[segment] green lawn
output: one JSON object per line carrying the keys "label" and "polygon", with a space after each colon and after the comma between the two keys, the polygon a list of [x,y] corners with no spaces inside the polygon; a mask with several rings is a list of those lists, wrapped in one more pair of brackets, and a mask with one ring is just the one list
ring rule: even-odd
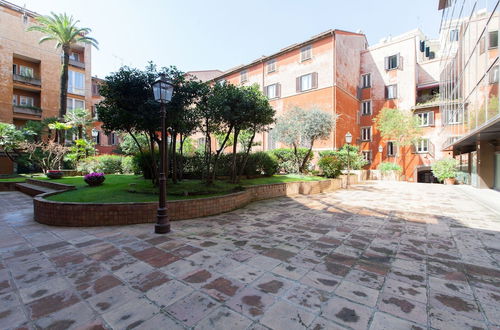
{"label": "green lawn", "polygon": [[[106,180],[103,185],[96,187],[91,187],[87,186],[82,177],[65,177],[60,179],[52,180],[45,178],[38,178],[45,180],[77,186],[78,189],[48,197],[49,200],[67,202],[80,202],[84,203],[97,202],[103,203],[126,202],[149,202],[158,200],[157,189],[153,186],[149,180],[144,180],[142,176],[128,175],[106,175]],[[299,181],[311,181],[324,180],[324,178],[311,176],[291,175],[274,175],[276,176],[246,180],[242,180],[240,184],[232,184],[222,181],[218,181],[212,186],[208,187],[199,180],[185,180],[178,184],[174,184],[169,181],[167,189],[168,193],[167,200],[176,200],[209,197],[222,195],[242,190],[242,186]],[[129,189],[135,191],[130,193]]]}

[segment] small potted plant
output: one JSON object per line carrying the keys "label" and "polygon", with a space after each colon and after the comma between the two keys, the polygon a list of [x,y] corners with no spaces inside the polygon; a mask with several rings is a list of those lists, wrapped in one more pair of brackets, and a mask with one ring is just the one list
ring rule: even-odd
{"label": "small potted plant", "polygon": [[46,172],[46,176],[50,179],[59,179],[63,177],[63,172],[59,170],[49,170]]}
{"label": "small potted plant", "polygon": [[104,173],[92,172],[94,173],[90,173],[84,176],[84,181],[90,186],[98,186],[102,184],[105,180],[105,178]]}
{"label": "small potted plant", "polygon": [[435,162],[432,166],[432,170],[433,174],[438,180],[443,181],[445,184],[452,185],[456,183],[456,177],[458,173],[458,160],[451,158],[445,158]]}

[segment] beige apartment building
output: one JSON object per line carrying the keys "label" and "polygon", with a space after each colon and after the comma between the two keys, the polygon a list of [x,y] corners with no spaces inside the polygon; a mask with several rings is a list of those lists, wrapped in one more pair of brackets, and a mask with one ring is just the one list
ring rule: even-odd
{"label": "beige apartment building", "polygon": [[[12,123],[20,128],[29,120],[40,120],[51,117],[57,117],[59,112],[59,94],[61,62],[61,50],[55,48],[55,42],[38,43],[43,34],[36,32],[26,32],[27,28],[35,23],[35,18],[38,14],[3,0],[0,1],[0,122]],[[77,108],[84,108],[89,110],[92,102],[91,85],[91,50],[90,45],[76,45],[72,50],[69,67],[68,102],[68,111]],[[16,167],[6,157],[0,156],[0,174],[12,173]]]}

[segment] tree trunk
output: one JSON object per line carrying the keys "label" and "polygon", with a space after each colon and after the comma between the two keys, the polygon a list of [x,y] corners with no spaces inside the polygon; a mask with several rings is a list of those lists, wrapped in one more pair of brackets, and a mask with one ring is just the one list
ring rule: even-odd
{"label": "tree trunk", "polygon": [[151,179],[154,185],[158,185],[158,168],[155,156],[154,148],[155,144],[155,135],[154,137],[155,132],[153,131],[154,132],[149,132],[148,134],[150,138],[150,143],[151,163],[152,168],[151,175]]}
{"label": "tree trunk", "polygon": [[60,105],[59,118],[62,120],[67,111],[67,100],[68,78],[68,70],[70,51],[70,45],[62,45],[63,53],[63,62],[61,71],[60,84]]}
{"label": "tree trunk", "polygon": [[230,126],[224,139],[222,144],[221,145],[217,151],[216,149],[216,153],[213,160],[213,166],[210,180],[206,183],[211,184],[215,181],[216,175],[217,165],[220,155],[224,149],[225,146],[234,127]]}
{"label": "tree trunk", "polygon": [[179,140],[180,145],[179,146],[179,157],[180,155],[179,164],[179,178],[178,176],[179,181],[182,181],[183,179],[184,166],[183,149],[184,143],[187,136],[183,136],[181,133]]}
{"label": "tree trunk", "polygon": [[78,139],[83,139],[83,129],[82,125],[78,125]]}
{"label": "tree trunk", "polygon": [[204,169],[205,173],[202,174],[207,183],[208,184],[209,184],[210,178],[210,171],[212,158],[211,149],[211,139],[210,134],[208,131],[205,137],[204,156],[205,165]]}
{"label": "tree trunk", "polygon": [[236,129],[234,130],[233,141],[233,153],[231,171],[231,175],[230,179],[231,183],[236,183],[237,179],[237,168],[236,170],[237,162],[237,142],[238,136],[240,131]]}
{"label": "tree trunk", "polygon": [[298,154],[297,146],[294,142],[293,146],[294,154],[296,162],[299,167],[298,170],[300,174],[301,171],[299,161],[300,163],[300,160]]}
{"label": "tree trunk", "polygon": [[245,151],[244,159],[242,162],[239,173],[238,174],[237,179],[235,183],[239,182],[240,178],[242,175],[247,163],[253,142],[254,139],[256,135],[256,130],[254,129],[252,136],[247,147]]}
{"label": "tree trunk", "polygon": [[311,145],[306,155],[302,161],[301,166],[300,164],[299,172],[302,173],[305,171],[305,167],[310,157],[311,151],[312,151],[313,143],[315,141],[311,141]]}

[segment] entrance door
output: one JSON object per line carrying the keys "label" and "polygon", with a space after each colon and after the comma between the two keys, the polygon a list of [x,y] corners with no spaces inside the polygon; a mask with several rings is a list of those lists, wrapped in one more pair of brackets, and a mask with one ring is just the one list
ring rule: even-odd
{"label": "entrance door", "polygon": [[495,155],[495,174],[494,172],[495,179],[494,188],[498,190],[500,190],[500,152],[497,152]]}

